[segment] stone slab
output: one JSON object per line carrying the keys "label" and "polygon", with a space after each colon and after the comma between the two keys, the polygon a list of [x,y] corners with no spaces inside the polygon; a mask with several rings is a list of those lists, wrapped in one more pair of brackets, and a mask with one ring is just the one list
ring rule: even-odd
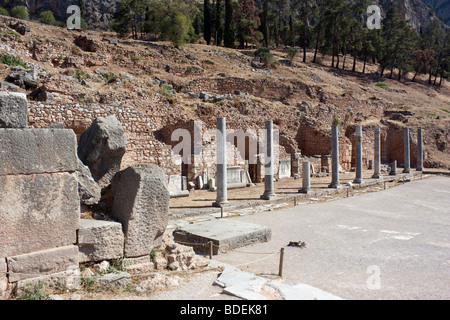
{"label": "stone slab", "polygon": [[52,173],[54,174],[22,175],[14,175],[0,176],[0,257],[7,257],[62,246],[76,244],[76,231],[79,227],[80,205],[78,194],[78,184],[76,178],[76,173]]}
{"label": "stone slab", "polygon": [[27,128],[27,99],[25,93],[18,93],[0,91],[0,128]]}
{"label": "stone slab", "polygon": [[278,178],[281,179],[286,178],[290,178],[291,176],[291,160],[289,159],[285,160],[281,160],[279,161],[278,172]]}
{"label": "stone slab", "polygon": [[254,243],[265,242],[271,240],[271,230],[267,227],[255,224],[238,221],[231,219],[217,219],[209,221],[183,226],[177,229],[173,232],[174,240],[179,243],[188,245],[193,247],[196,252],[205,254],[209,253],[209,246],[205,245],[211,241],[213,242],[213,254],[218,254],[230,250],[246,246]]}
{"label": "stone slab", "polygon": [[0,129],[0,176],[4,175],[31,174],[65,172],[74,172],[77,168],[77,160],[76,153],[77,147],[76,136],[73,130],[49,129]]}
{"label": "stone slab", "polygon": [[8,274],[9,282],[12,283],[26,279],[38,277],[42,275],[47,275],[62,272],[74,267],[74,266],[78,267],[79,262],[78,257],[78,246],[65,246],[61,247],[10,257],[7,257]]}
{"label": "stone slab", "polygon": [[162,236],[168,224],[170,195],[167,186],[167,179],[163,170],[154,164],[145,163],[130,167],[120,172],[120,179],[117,183],[112,210],[113,217],[122,224],[125,237],[125,241],[124,252],[126,257],[136,257],[149,254],[154,247],[159,247],[162,243]]}
{"label": "stone slab", "polygon": [[97,261],[116,259],[123,257],[124,241],[124,235],[122,231],[122,225],[116,222],[87,219],[80,219],[80,228],[78,232],[78,236],[79,258],[80,262]]}

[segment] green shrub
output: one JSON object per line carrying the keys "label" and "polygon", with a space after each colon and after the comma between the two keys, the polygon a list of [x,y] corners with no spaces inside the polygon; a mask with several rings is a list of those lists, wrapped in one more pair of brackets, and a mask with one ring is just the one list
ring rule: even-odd
{"label": "green shrub", "polygon": [[0,7],[0,15],[7,16],[9,16],[9,14],[7,10],[3,8]]}
{"label": "green shrub", "polygon": [[0,62],[7,65],[12,66],[21,66],[25,68],[26,69],[28,69],[27,63],[24,61],[19,57],[18,57],[11,55],[10,55],[5,54],[0,56]]}
{"label": "green shrub", "polygon": [[11,15],[16,18],[21,19],[28,20],[29,18],[29,14],[26,7],[24,6],[15,6],[11,11]]}
{"label": "green shrub", "polygon": [[254,54],[255,57],[259,57],[261,62],[265,65],[263,66],[270,67],[273,63],[273,54],[271,53],[269,48],[260,47],[260,48],[255,51]]}
{"label": "green shrub", "polygon": [[291,65],[295,57],[298,53],[298,50],[296,48],[290,47],[287,50],[287,57],[291,63]]}
{"label": "green shrub", "polygon": [[388,87],[388,84],[381,82],[374,84],[379,87]]}
{"label": "green shrub", "polygon": [[101,73],[101,76],[104,80],[105,81],[109,83],[111,81],[115,78],[115,74],[111,72],[107,72],[109,73]]}
{"label": "green shrub", "polygon": [[30,285],[23,289],[21,293],[19,294],[18,298],[22,300],[47,300],[49,296],[45,293],[44,289],[44,285],[42,283],[38,283],[34,285]]}
{"label": "green shrub", "polygon": [[162,86],[161,84],[160,90],[159,90],[161,94],[165,95],[166,96],[170,96],[172,93],[172,91],[168,85],[164,84]]}
{"label": "green shrub", "polygon": [[54,16],[52,11],[48,10],[49,11],[45,11],[41,13],[40,12],[39,20],[41,23],[51,25],[56,25],[56,20]]}
{"label": "green shrub", "polygon": [[85,80],[90,78],[89,74],[88,74],[85,72],[81,70],[76,70],[74,74],[74,77],[80,81],[83,80]]}

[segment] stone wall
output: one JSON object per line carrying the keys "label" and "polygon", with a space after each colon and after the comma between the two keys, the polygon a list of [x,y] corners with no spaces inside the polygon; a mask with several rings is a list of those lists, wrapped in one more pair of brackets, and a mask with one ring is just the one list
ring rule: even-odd
{"label": "stone wall", "polygon": [[[76,136],[72,130],[46,129],[2,128],[0,132],[0,145],[2,149],[0,153],[0,225],[0,268],[9,272],[0,274],[0,283],[3,283],[3,293],[17,282],[23,280],[39,276],[64,272],[73,267],[78,268],[77,230],[79,229],[80,204],[76,174],[77,163],[76,156]],[[0,298],[2,295],[2,288],[0,284]]]}
{"label": "stone wall", "polygon": [[132,107],[104,105],[100,104],[45,104],[38,102],[33,102],[29,104],[28,119],[28,123],[31,128],[47,128],[52,122],[63,122],[66,128],[73,129],[79,138],[82,133],[89,127],[95,118],[115,115],[122,125],[127,137],[127,151],[122,161],[122,169],[137,164],[145,162],[156,164],[164,169],[167,175],[177,174],[181,174],[181,167],[172,162],[171,151],[171,147],[163,143],[155,138],[155,134],[156,126],[159,121],[153,117]]}
{"label": "stone wall", "polygon": [[233,94],[237,91],[250,94],[251,95],[271,100],[283,101],[297,92],[303,92],[306,88],[306,84],[299,82],[293,84],[291,80],[289,83],[284,83],[281,79],[276,81],[272,79],[254,79],[250,80],[236,77],[227,77],[223,78],[198,78],[177,89],[184,91],[193,92],[198,94],[203,91],[219,94]]}

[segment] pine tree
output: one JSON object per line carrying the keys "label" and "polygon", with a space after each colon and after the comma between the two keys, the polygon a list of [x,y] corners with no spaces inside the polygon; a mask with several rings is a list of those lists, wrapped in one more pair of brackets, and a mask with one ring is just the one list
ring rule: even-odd
{"label": "pine tree", "polygon": [[209,45],[211,41],[212,31],[212,23],[211,8],[210,1],[208,0],[204,0],[204,38],[207,44],[208,45]]}
{"label": "pine tree", "polygon": [[234,30],[233,15],[233,11],[232,0],[225,0],[225,14],[224,35],[224,46],[226,47],[233,48],[235,39]]}
{"label": "pine tree", "polygon": [[264,0],[263,7],[262,26],[264,42],[264,47],[268,48],[270,43],[269,21],[269,1],[271,0]]}
{"label": "pine tree", "polygon": [[223,12],[222,8],[223,8],[222,4],[222,0],[216,0],[215,8],[214,23],[215,27],[214,31],[215,31],[214,37],[215,35],[215,41],[217,46],[221,46],[223,39],[223,31],[224,33],[223,26]]}
{"label": "pine tree", "polygon": [[309,44],[312,39],[312,28],[310,24],[311,21],[314,17],[316,6],[314,0],[305,0],[300,2],[298,8],[297,7],[298,13],[298,18],[299,20],[297,24],[296,29],[299,35],[299,43],[303,50],[303,62],[306,62],[306,56],[307,48]]}
{"label": "pine tree", "polygon": [[360,34],[362,32],[364,22],[364,18],[363,14],[366,10],[368,2],[368,0],[356,0],[353,6],[353,20],[352,27],[353,31],[352,36],[353,58],[354,58],[353,63],[352,71],[355,72],[356,70],[356,63],[358,52],[362,47],[362,38]]}

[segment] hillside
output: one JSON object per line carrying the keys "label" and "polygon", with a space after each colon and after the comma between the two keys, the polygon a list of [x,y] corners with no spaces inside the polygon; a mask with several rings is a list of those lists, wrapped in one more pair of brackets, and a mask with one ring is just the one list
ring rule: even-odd
{"label": "hillside", "polygon": [[[161,131],[181,121],[196,119],[203,121],[204,126],[214,128],[216,116],[226,116],[230,128],[262,128],[265,120],[272,119],[294,149],[299,147],[296,138],[300,125],[306,120],[313,123],[318,131],[328,127],[335,118],[339,118],[345,127],[355,124],[388,126],[392,124],[425,129],[426,166],[450,166],[450,89],[446,82],[440,87],[427,86],[425,76],[412,83],[409,79],[401,82],[386,78],[380,79],[376,74],[379,66],[370,64],[366,68],[366,74],[361,74],[362,62],[358,61],[357,66],[358,73],[332,68],[328,57],[323,57],[321,64],[302,63],[299,56],[294,60],[293,65],[289,63],[283,50],[273,50],[276,66],[268,69],[253,63],[253,50],[237,50],[198,44],[189,44],[183,49],[175,49],[169,43],[116,39],[115,34],[92,31],[85,33],[29,22],[30,32],[20,35],[7,26],[9,21],[14,19],[1,17],[0,22],[0,54],[9,53],[20,57],[36,69],[38,86],[42,92],[51,94],[37,96],[47,104],[72,104],[74,109],[81,104],[107,105],[116,108],[137,110],[151,120],[146,131],[146,138],[153,145],[162,144]],[[5,79],[11,72],[12,67],[0,63],[0,78]],[[148,158],[157,163],[162,163],[159,153],[150,151]],[[48,125],[37,117],[30,123],[36,127]],[[77,36],[86,36],[78,45],[73,42]],[[132,143],[139,144],[143,138],[135,138]],[[81,130],[74,121],[72,126],[76,131]],[[201,92],[213,94],[209,100]],[[313,54],[309,52],[307,61],[311,61]],[[388,86],[381,87],[375,85],[382,82]],[[29,88],[26,93],[31,94],[34,88]],[[86,115],[88,126],[91,115]]]}

